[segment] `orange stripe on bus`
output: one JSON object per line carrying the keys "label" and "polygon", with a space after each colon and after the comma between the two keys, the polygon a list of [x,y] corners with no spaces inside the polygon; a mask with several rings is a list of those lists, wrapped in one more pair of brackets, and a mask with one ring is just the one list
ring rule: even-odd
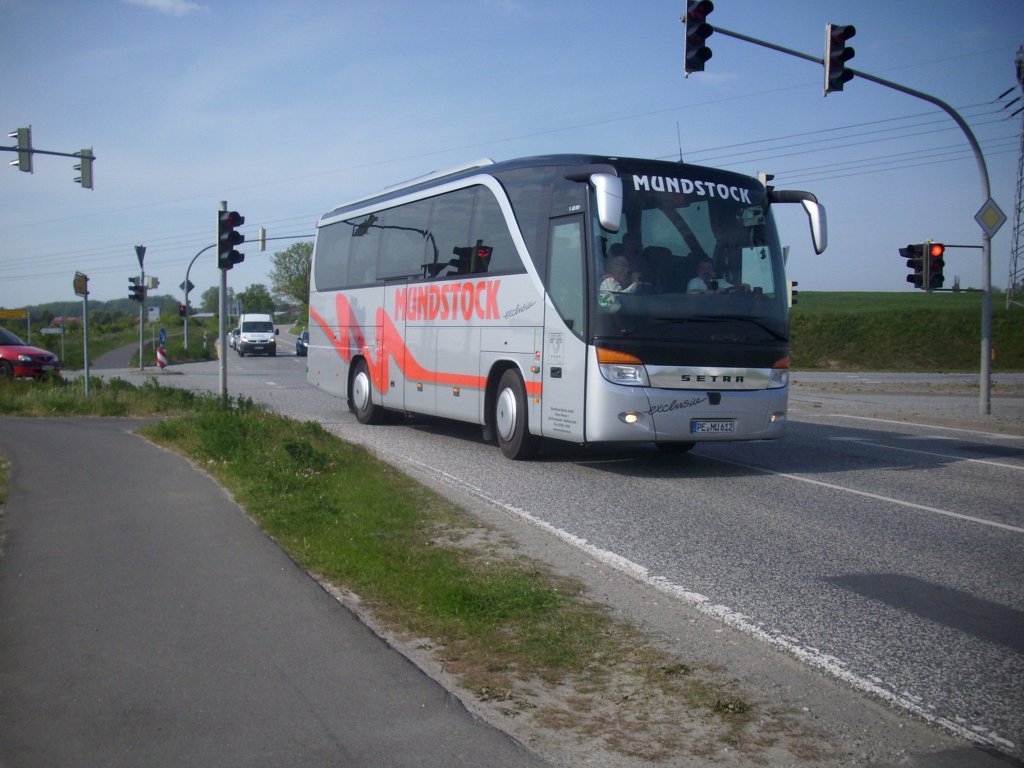
{"label": "orange stripe on bus", "polygon": [[[383,308],[377,310],[375,319],[378,332],[379,356],[376,360],[365,340],[365,336],[345,296],[339,294],[336,298],[336,309],[340,333],[335,334],[326,320],[311,307],[310,316],[322,330],[333,348],[346,363],[350,363],[357,351],[368,359],[371,379],[380,392],[385,393],[390,390],[390,359],[394,360],[407,379],[429,382],[444,386],[457,386],[483,390],[486,386],[486,377],[460,373],[432,371],[422,366],[405,344],[398,330]],[[538,397],[543,390],[542,382],[525,382],[527,394]]]}

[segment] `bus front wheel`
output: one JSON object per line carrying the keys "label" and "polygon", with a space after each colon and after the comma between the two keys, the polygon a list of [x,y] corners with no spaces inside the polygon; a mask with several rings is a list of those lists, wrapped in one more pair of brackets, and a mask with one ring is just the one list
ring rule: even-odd
{"label": "bus front wheel", "polygon": [[372,401],[372,382],[367,364],[364,360],[360,360],[357,364],[352,377],[350,392],[350,399],[351,409],[360,423],[368,425],[380,423],[383,417],[383,409]]}
{"label": "bus front wheel", "polygon": [[536,452],[539,442],[537,437],[529,433],[527,422],[527,401],[524,383],[517,370],[510,369],[504,372],[500,380],[495,401],[494,423],[498,444],[503,454],[510,459],[519,460],[531,458]]}

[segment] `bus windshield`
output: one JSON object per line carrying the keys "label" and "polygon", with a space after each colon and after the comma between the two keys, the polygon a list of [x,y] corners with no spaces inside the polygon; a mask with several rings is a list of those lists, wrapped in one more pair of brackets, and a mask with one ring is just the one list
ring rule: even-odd
{"label": "bus windshield", "polygon": [[667,164],[619,168],[623,189],[623,211],[618,233],[601,229],[595,212],[591,228],[596,240],[589,271],[592,281],[591,337],[687,341],[700,342],[712,337],[738,344],[778,343],[787,341],[788,300],[783,257],[763,186],[747,176],[704,168]]}

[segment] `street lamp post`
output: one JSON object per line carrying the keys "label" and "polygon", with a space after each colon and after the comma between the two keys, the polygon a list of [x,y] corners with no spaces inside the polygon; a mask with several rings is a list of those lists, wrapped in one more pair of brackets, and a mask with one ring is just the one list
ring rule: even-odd
{"label": "street lamp post", "polygon": [[200,250],[191,260],[186,270],[185,280],[183,284],[184,297],[186,310],[184,322],[184,348],[187,353],[188,350],[188,325],[189,315],[188,315],[190,284],[189,278],[190,270],[198,257],[208,250],[216,246],[216,242]]}

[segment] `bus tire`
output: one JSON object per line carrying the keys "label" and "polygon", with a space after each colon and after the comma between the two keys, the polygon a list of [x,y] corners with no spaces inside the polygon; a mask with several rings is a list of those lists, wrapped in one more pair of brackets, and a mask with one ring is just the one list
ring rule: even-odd
{"label": "bus tire", "polygon": [[349,400],[351,409],[360,423],[368,425],[379,424],[383,419],[384,409],[373,402],[372,397],[372,382],[366,360],[360,360],[356,365],[351,379]]}
{"label": "bus tire", "polygon": [[494,425],[498,444],[503,454],[508,458],[515,460],[529,459],[536,453],[540,440],[529,432],[527,421],[527,401],[525,387],[521,376],[516,369],[509,369],[503,373],[499,382],[494,409]]}

